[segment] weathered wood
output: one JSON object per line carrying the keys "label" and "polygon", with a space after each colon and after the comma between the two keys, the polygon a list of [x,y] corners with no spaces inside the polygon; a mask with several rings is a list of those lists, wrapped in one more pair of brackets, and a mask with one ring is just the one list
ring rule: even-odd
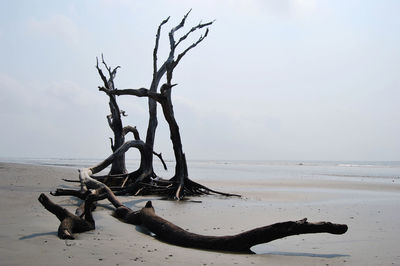
{"label": "weathered wood", "polygon": [[67,210],[53,203],[43,194],[38,198],[45,208],[57,216],[61,222],[59,229],[59,238],[73,238],[73,233],[82,232],[94,229],[94,221],[89,207],[91,202],[107,198],[115,207],[114,216],[126,223],[142,226],[155,234],[156,238],[165,242],[175,245],[194,248],[221,251],[229,251],[249,253],[252,246],[273,241],[274,240],[293,235],[316,233],[344,234],[348,228],[346,224],[336,224],[328,222],[309,223],[306,218],[298,221],[290,221],[277,223],[270,225],[249,230],[235,235],[223,236],[206,236],[189,232],[170,222],[157,215],[150,200],[146,203],[145,207],[138,211],[134,211],[123,205],[111,190],[104,184],[90,177],[91,171],[88,169],[81,169],[79,178],[85,187],[93,189],[86,199],[85,214],[85,220],[68,212]]}
{"label": "weathered wood", "polygon": [[250,248],[256,245],[269,242],[289,236],[295,235],[316,233],[344,234],[348,228],[346,224],[336,224],[329,222],[325,222],[309,223],[306,218],[298,221],[290,221],[277,223],[243,232],[236,235],[224,236],[209,236],[201,235],[189,232],[162,218],[156,214],[152,205],[151,201],[148,201],[145,207],[138,211],[133,211],[123,205],[115,210],[114,216],[127,223],[143,226],[150,231],[155,234],[156,238],[171,244],[186,247],[211,250],[251,253]]}
{"label": "weathered wood", "polygon": [[[168,57],[159,69],[157,66],[157,56],[161,27],[168,22],[169,18],[165,20],[159,25],[156,36],[156,41],[153,53],[153,77],[150,89],[143,88],[135,89],[111,89],[107,86],[99,87],[100,90],[105,92],[109,95],[133,95],[139,97],[147,97],[149,100],[149,121],[146,139],[146,145],[153,150],[154,146],[154,141],[157,124],[157,116],[156,101],[161,105],[165,119],[169,126],[171,143],[172,141],[175,160],[175,175],[169,180],[173,183],[169,190],[174,190],[173,196],[177,199],[181,199],[185,196],[185,192],[196,189],[189,188],[186,183],[190,183],[189,181],[186,158],[184,153],[178,124],[175,118],[171,96],[171,88],[177,84],[171,84],[174,69],[187,52],[194,48],[206,38],[208,34],[208,27],[206,30],[195,43],[189,46],[175,58],[176,49],[191,33],[208,26],[214,22],[200,23],[193,27],[176,42],[175,39],[175,33],[179,30],[184,27],[187,18],[191,10],[189,10],[178,25],[172,28],[169,33],[169,37],[170,49]],[[160,87],[160,92],[157,92],[161,77],[166,74],[167,82]],[[148,160],[150,161],[151,169],[150,173],[154,174],[152,170],[152,153]],[[132,184],[137,188],[137,184]]]}
{"label": "weathered wood", "polygon": [[[157,215],[150,200],[142,210],[134,211],[123,205],[112,189],[118,190],[117,195],[129,193],[134,195],[145,194],[165,195],[179,199],[189,195],[198,195],[214,193],[229,196],[241,196],[215,191],[210,189],[189,179],[186,157],[183,148],[178,124],[175,118],[171,96],[172,88],[177,84],[172,84],[173,71],[184,56],[206,38],[209,32],[208,27],[197,41],[189,46],[176,56],[176,49],[191,33],[208,26],[214,22],[200,23],[193,27],[176,42],[174,34],[183,27],[190,12],[183,17],[180,23],[169,31],[170,52],[164,63],[158,69],[157,62],[157,57],[161,28],[170,18],[165,19],[158,27],[153,55],[153,78],[149,88],[117,90],[113,82],[119,67],[112,69],[105,62],[102,55],[102,62],[109,74],[108,79],[104,74],[97,63],[96,67],[104,85],[98,88],[109,96],[110,115],[106,118],[115,136],[111,141],[112,154],[99,164],[90,168],[80,169],[79,174],[80,190],[59,189],[50,194],[57,196],[74,196],[84,200],[77,209],[75,215],[53,202],[44,194],[39,195],[39,201],[47,210],[55,215],[59,220],[58,236],[63,239],[74,239],[73,234],[92,230],[96,227],[92,214],[95,206],[94,202],[106,199],[115,207],[114,216],[126,223],[144,227],[156,235],[157,239],[174,245],[209,250],[242,252],[249,253],[252,246],[293,235],[316,233],[344,234],[347,230],[347,225],[327,222],[309,223],[306,218],[298,221],[288,221],[257,228],[234,235],[224,236],[209,236],[192,233],[187,231]],[[168,180],[157,177],[153,169],[153,155],[158,156],[166,169],[166,165],[161,155],[154,152],[154,144],[157,125],[157,102],[161,105],[164,117],[169,126],[176,164],[174,176]],[[146,139],[144,143],[140,138],[139,133],[135,127],[122,126],[121,114],[125,116],[125,112],[119,109],[116,99],[116,95],[131,95],[148,98],[149,118]],[[137,148],[141,156],[140,166],[135,172],[127,173],[125,165],[125,153],[131,148]],[[112,164],[109,176],[92,176],[103,170]],[[125,142],[125,136],[132,131],[135,140]],[[160,81],[166,74],[166,81],[158,91]],[[106,184],[118,184],[118,187],[111,187]]]}
{"label": "weathered wood", "polygon": [[82,200],[85,200],[90,192],[86,190],[84,191],[80,190],[62,189],[59,188],[58,190],[57,188],[55,192],[50,192],[51,195],[56,196],[73,196],[78,198]]}
{"label": "weathered wood", "polygon": [[52,202],[46,195],[42,193],[38,199],[41,204],[50,212],[54,214],[59,220],[61,222],[58,229],[58,234],[59,238],[64,239],[74,239],[73,233],[79,233],[89,231],[95,229],[95,222],[92,216],[91,211],[91,203],[85,204],[85,211],[84,218],[82,218],[69,212],[68,210]]}
{"label": "weathered wood", "polygon": [[[125,134],[124,129],[122,123],[121,115],[122,113],[118,105],[116,100],[115,95],[107,94],[109,97],[109,105],[111,114],[107,116],[107,120],[110,127],[114,134],[114,141],[110,137],[111,141],[111,148],[113,152],[119,148],[125,141]],[[109,90],[115,90],[114,80],[117,72],[118,66],[112,70],[106,63],[102,54],[102,62],[106,69],[109,75],[108,80],[99,66],[97,58],[96,68],[100,76],[103,81],[105,87]],[[110,175],[127,173],[125,162],[125,153],[120,153],[122,154],[118,154],[112,163],[111,168],[109,173]]]}
{"label": "weathered wood", "polygon": [[[128,151],[131,148],[137,148],[143,157],[145,157],[146,153],[150,153],[153,151],[149,149],[149,148],[143,141],[139,140],[131,140],[126,142],[122,145],[107,158],[103,161],[97,165],[90,168],[91,172],[91,174],[95,174],[101,171],[111,164],[119,155],[124,153]],[[144,164],[149,164],[149,162],[142,159],[141,162],[142,166],[145,167]],[[148,165],[147,168],[149,167]]]}
{"label": "weathered wood", "polygon": [[140,136],[138,131],[136,127],[129,126],[125,126],[123,129],[123,135],[126,136],[130,131],[133,135],[135,140],[140,140]]}

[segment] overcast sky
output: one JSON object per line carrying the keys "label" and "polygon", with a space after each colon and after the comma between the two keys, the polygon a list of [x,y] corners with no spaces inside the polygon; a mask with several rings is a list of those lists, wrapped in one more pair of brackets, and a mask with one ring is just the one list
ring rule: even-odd
{"label": "overcast sky", "polygon": [[[148,87],[152,77],[152,52],[157,27],[162,20],[171,15],[170,22],[163,27],[159,60],[165,59],[169,46],[167,33],[189,9],[193,8],[182,34],[200,21],[216,20],[204,42],[186,55],[175,70],[173,82],[180,84],[172,90],[176,117],[180,126],[184,149],[189,159],[302,160],[400,160],[400,1],[348,0],[239,0],[235,1],[221,0],[182,1],[174,0],[146,1],[111,0],[95,1],[6,1],[0,2],[0,114],[1,120],[0,157],[30,157],[103,158],[111,153],[108,137],[113,135],[107,124],[106,116],[109,112],[107,96],[96,88],[102,83],[95,69],[96,56],[104,54],[108,64],[121,66],[115,81],[118,88]],[[136,125],[144,138],[147,126],[147,100],[130,96],[118,97],[121,108],[130,115],[124,119],[125,125]],[[159,116],[159,126],[156,139],[156,150],[173,159],[168,129],[163,117]],[[130,151],[129,156],[136,156],[137,151]],[[194,39],[190,39],[182,47],[191,44]]]}

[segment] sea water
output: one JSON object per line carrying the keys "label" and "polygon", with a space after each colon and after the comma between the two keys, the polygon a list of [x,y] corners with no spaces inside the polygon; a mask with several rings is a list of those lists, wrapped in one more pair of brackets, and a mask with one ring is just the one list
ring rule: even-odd
{"label": "sea water", "polygon": [[[354,181],[395,182],[400,182],[400,161],[257,161],[235,160],[190,160],[188,163],[189,176],[194,180],[203,181],[211,180],[224,181],[234,180],[239,181],[252,180],[261,181],[267,179],[327,179],[325,180],[336,179]],[[94,166],[102,161],[102,159],[90,158],[12,158],[0,158],[0,161],[6,162],[23,163],[48,166],[53,166],[75,168],[82,168]],[[157,175],[165,178],[172,177],[174,173],[175,162],[171,160],[165,160],[169,170],[164,170],[162,164],[155,158],[154,168]],[[128,159],[126,164],[128,171],[133,171],[137,169],[139,165],[139,160],[132,159]]]}

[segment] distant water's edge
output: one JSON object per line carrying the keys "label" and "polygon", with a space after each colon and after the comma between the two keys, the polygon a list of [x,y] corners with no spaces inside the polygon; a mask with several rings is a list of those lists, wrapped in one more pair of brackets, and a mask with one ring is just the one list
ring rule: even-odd
{"label": "distant water's edge", "polygon": [[[294,178],[299,180],[304,179],[334,179],[358,181],[387,182],[400,183],[400,161],[291,161],[266,161],[228,160],[192,160],[188,161],[189,175],[197,180],[239,180],[246,179],[257,180]],[[74,158],[0,158],[0,162],[31,164],[35,165],[61,167],[76,168],[74,169],[89,167],[93,166],[99,163],[103,159],[89,158],[78,159]],[[156,160],[154,164],[154,168],[157,174],[163,177],[170,177],[173,175],[174,161],[166,161],[169,170],[165,171],[160,162]],[[139,160],[127,160],[127,165],[128,171],[133,171],[137,169],[139,165]]]}

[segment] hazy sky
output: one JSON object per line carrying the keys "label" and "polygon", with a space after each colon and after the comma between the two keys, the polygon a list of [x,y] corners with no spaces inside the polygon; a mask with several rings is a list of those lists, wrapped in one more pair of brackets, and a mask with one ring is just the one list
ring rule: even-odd
{"label": "hazy sky", "polygon": [[[108,137],[112,135],[105,117],[109,112],[107,96],[96,88],[102,83],[95,69],[96,56],[103,54],[111,66],[121,65],[115,82],[118,88],[137,88],[150,86],[152,71],[152,52],[157,25],[166,17],[171,16],[169,23],[163,28],[159,59],[164,60],[169,47],[167,33],[189,9],[193,8],[182,34],[200,21],[216,20],[206,40],[184,57],[176,69],[173,82],[180,84],[173,89],[175,114],[180,126],[184,149],[189,159],[328,160],[400,160],[400,1],[348,0],[263,0],[139,1],[117,0],[89,1],[4,1],[0,2],[0,114],[1,120],[0,157],[88,157],[103,158],[111,152]],[[144,138],[147,126],[147,100],[131,96],[117,97],[121,107],[129,115],[124,121],[125,125],[136,125]],[[160,111],[156,148],[168,158],[173,158],[168,129]],[[134,156],[138,153],[132,150],[128,156]],[[194,39],[190,39],[184,45],[190,45]]]}

